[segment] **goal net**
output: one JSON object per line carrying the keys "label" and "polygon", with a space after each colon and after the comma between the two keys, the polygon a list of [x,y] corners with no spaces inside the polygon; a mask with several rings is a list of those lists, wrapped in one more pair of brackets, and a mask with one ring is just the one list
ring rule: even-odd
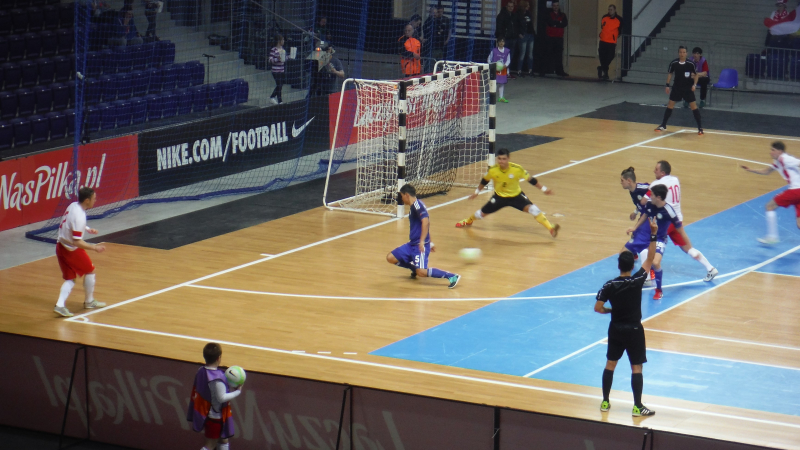
{"label": "goal net", "polygon": [[[347,80],[343,87],[331,155],[333,161],[335,151],[355,158],[355,193],[350,197],[335,201],[327,199],[327,183],[324,201],[328,208],[399,216],[403,214],[402,205],[397,205],[396,194],[403,184],[412,183],[419,197],[448,193],[454,186],[475,187],[485,171],[490,151],[490,94],[490,64],[446,63],[433,75],[399,81],[382,81],[358,79]],[[349,138],[339,139],[347,134]]]}

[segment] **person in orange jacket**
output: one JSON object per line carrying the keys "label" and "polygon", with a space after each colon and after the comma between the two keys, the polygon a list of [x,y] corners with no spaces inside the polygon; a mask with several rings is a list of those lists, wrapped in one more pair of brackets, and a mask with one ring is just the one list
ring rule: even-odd
{"label": "person in orange jacket", "polygon": [[616,43],[619,36],[622,23],[622,18],[616,14],[616,6],[612,4],[608,8],[608,13],[601,18],[601,30],[599,36],[600,39],[598,51],[600,64],[597,68],[599,79],[605,80],[609,80],[609,66],[615,57]]}
{"label": "person in orange jacket", "polygon": [[421,72],[421,65],[420,58],[421,44],[419,40],[413,37],[415,29],[411,24],[405,26],[404,35],[398,40],[398,46],[401,59],[401,67],[405,77],[419,76]]}

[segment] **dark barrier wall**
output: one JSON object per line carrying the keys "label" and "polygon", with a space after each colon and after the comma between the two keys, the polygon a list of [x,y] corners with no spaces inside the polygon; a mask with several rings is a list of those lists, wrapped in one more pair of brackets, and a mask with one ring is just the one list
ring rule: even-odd
{"label": "dark barrier wall", "polygon": [[306,100],[238,113],[233,116],[222,116],[194,122],[177,127],[141,133],[139,137],[139,193],[144,195],[184,186],[286,161],[306,155],[329,150],[329,109],[327,96],[311,98],[306,111]]}
{"label": "dark barrier wall", "polygon": [[[642,448],[644,429],[512,410],[378,390],[250,372],[242,394],[231,403],[237,431],[232,443],[239,450],[272,449],[333,450],[336,446],[339,418],[343,416],[340,449],[373,450],[451,449],[558,449],[633,450]],[[67,419],[67,435],[84,438],[89,424],[92,440],[144,449],[195,450],[203,444],[203,435],[193,431],[185,419],[194,375],[200,364],[173,360],[94,347],[78,352],[76,376]],[[9,402],[0,412],[0,424],[55,433],[60,433],[74,356],[80,345],[1,333],[0,344],[8,368],[0,373],[3,398]],[[652,448],[661,450],[690,448],[743,450],[758,448],[656,431]],[[84,355],[88,355],[88,394],[84,374]],[[500,428],[499,440],[495,439],[494,426],[497,414]]]}

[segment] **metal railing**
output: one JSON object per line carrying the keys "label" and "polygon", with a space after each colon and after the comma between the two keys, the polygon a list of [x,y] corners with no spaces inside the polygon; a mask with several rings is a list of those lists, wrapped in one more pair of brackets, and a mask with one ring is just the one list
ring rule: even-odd
{"label": "metal railing", "polygon": [[669,63],[678,57],[678,50],[681,45],[687,47],[689,53],[688,58],[692,57],[691,52],[694,47],[701,47],[710,68],[712,82],[716,82],[722,69],[735,69],[738,73],[740,90],[800,93],[800,49],[776,48],[730,42],[719,42],[711,40],[683,40],[641,36],[621,35],[617,41],[617,79],[639,83],[656,85],[664,83]]}

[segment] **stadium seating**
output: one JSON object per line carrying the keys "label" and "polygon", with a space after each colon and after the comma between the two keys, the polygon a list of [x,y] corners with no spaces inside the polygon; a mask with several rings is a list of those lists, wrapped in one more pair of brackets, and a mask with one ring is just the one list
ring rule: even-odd
{"label": "stadium seating", "polygon": [[35,61],[38,67],[38,85],[48,85],[53,82],[55,71],[55,66],[54,61],[50,58],[41,58]]}
{"label": "stadium seating", "polygon": [[116,128],[116,114],[113,107],[110,103],[101,103],[97,105],[97,111],[100,116],[101,128],[103,130],[110,130]]}
{"label": "stadium seating", "polygon": [[8,149],[12,147],[13,143],[14,134],[12,125],[5,121],[0,121],[0,150]]}
{"label": "stadium seating", "polygon": [[131,102],[128,100],[119,100],[112,102],[113,111],[116,117],[116,127],[122,127],[129,126],[131,122]]}
{"label": "stadium seating", "polygon": [[47,113],[51,111],[53,96],[52,91],[49,87],[41,86],[36,86],[33,90],[35,100],[36,110],[36,114],[42,114]]}
{"label": "stadium seating", "polygon": [[49,141],[50,129],[49,119],[40,115],[33,115],[28,117],[29,123],[30,121],[32,142],[34,144]]}
{"label": "stadium seating", "polygon": [[63,138],[67,136],[67,123],[66,114],[59,112],[50,112],[44,116],[49,120],[50,134],[50,140],[54,140]]}
{"label": "stadium seating", "polygon": [[31,124],[29,120],[22,118],[14,118],[9,121],[13,128],[14,136],[14,145],[16,148],[29,145],[31,138]]}
{"label": "stadium seating", "polygon": [[18,106],[18,116],[26,116],[34,113],[36,102],[35,101],[34,92],[26,88],[22,88],[15,91],[17,96]]}
{"label": "stadium seating", "polygon": [[49,86],[52,92],[53,103],[52,107],[54,111],[58,111],[66,109],[69,105],[70,96],[69,89],[65,84],[59,83],[54,83]]}
{"label": "stadium seating", "polygon": [[36,62],[29,60],[25,60],[20,62],[21,77],[21,87],[32,87],[38,85],[38,65]]}
{"label": "stadium seating", "polygon": [[138,97],[130,98],[131,106],[131,121],[132,125],[136,125],[141,124],[145,122],[147,117],[147,102],[142,98]]}

